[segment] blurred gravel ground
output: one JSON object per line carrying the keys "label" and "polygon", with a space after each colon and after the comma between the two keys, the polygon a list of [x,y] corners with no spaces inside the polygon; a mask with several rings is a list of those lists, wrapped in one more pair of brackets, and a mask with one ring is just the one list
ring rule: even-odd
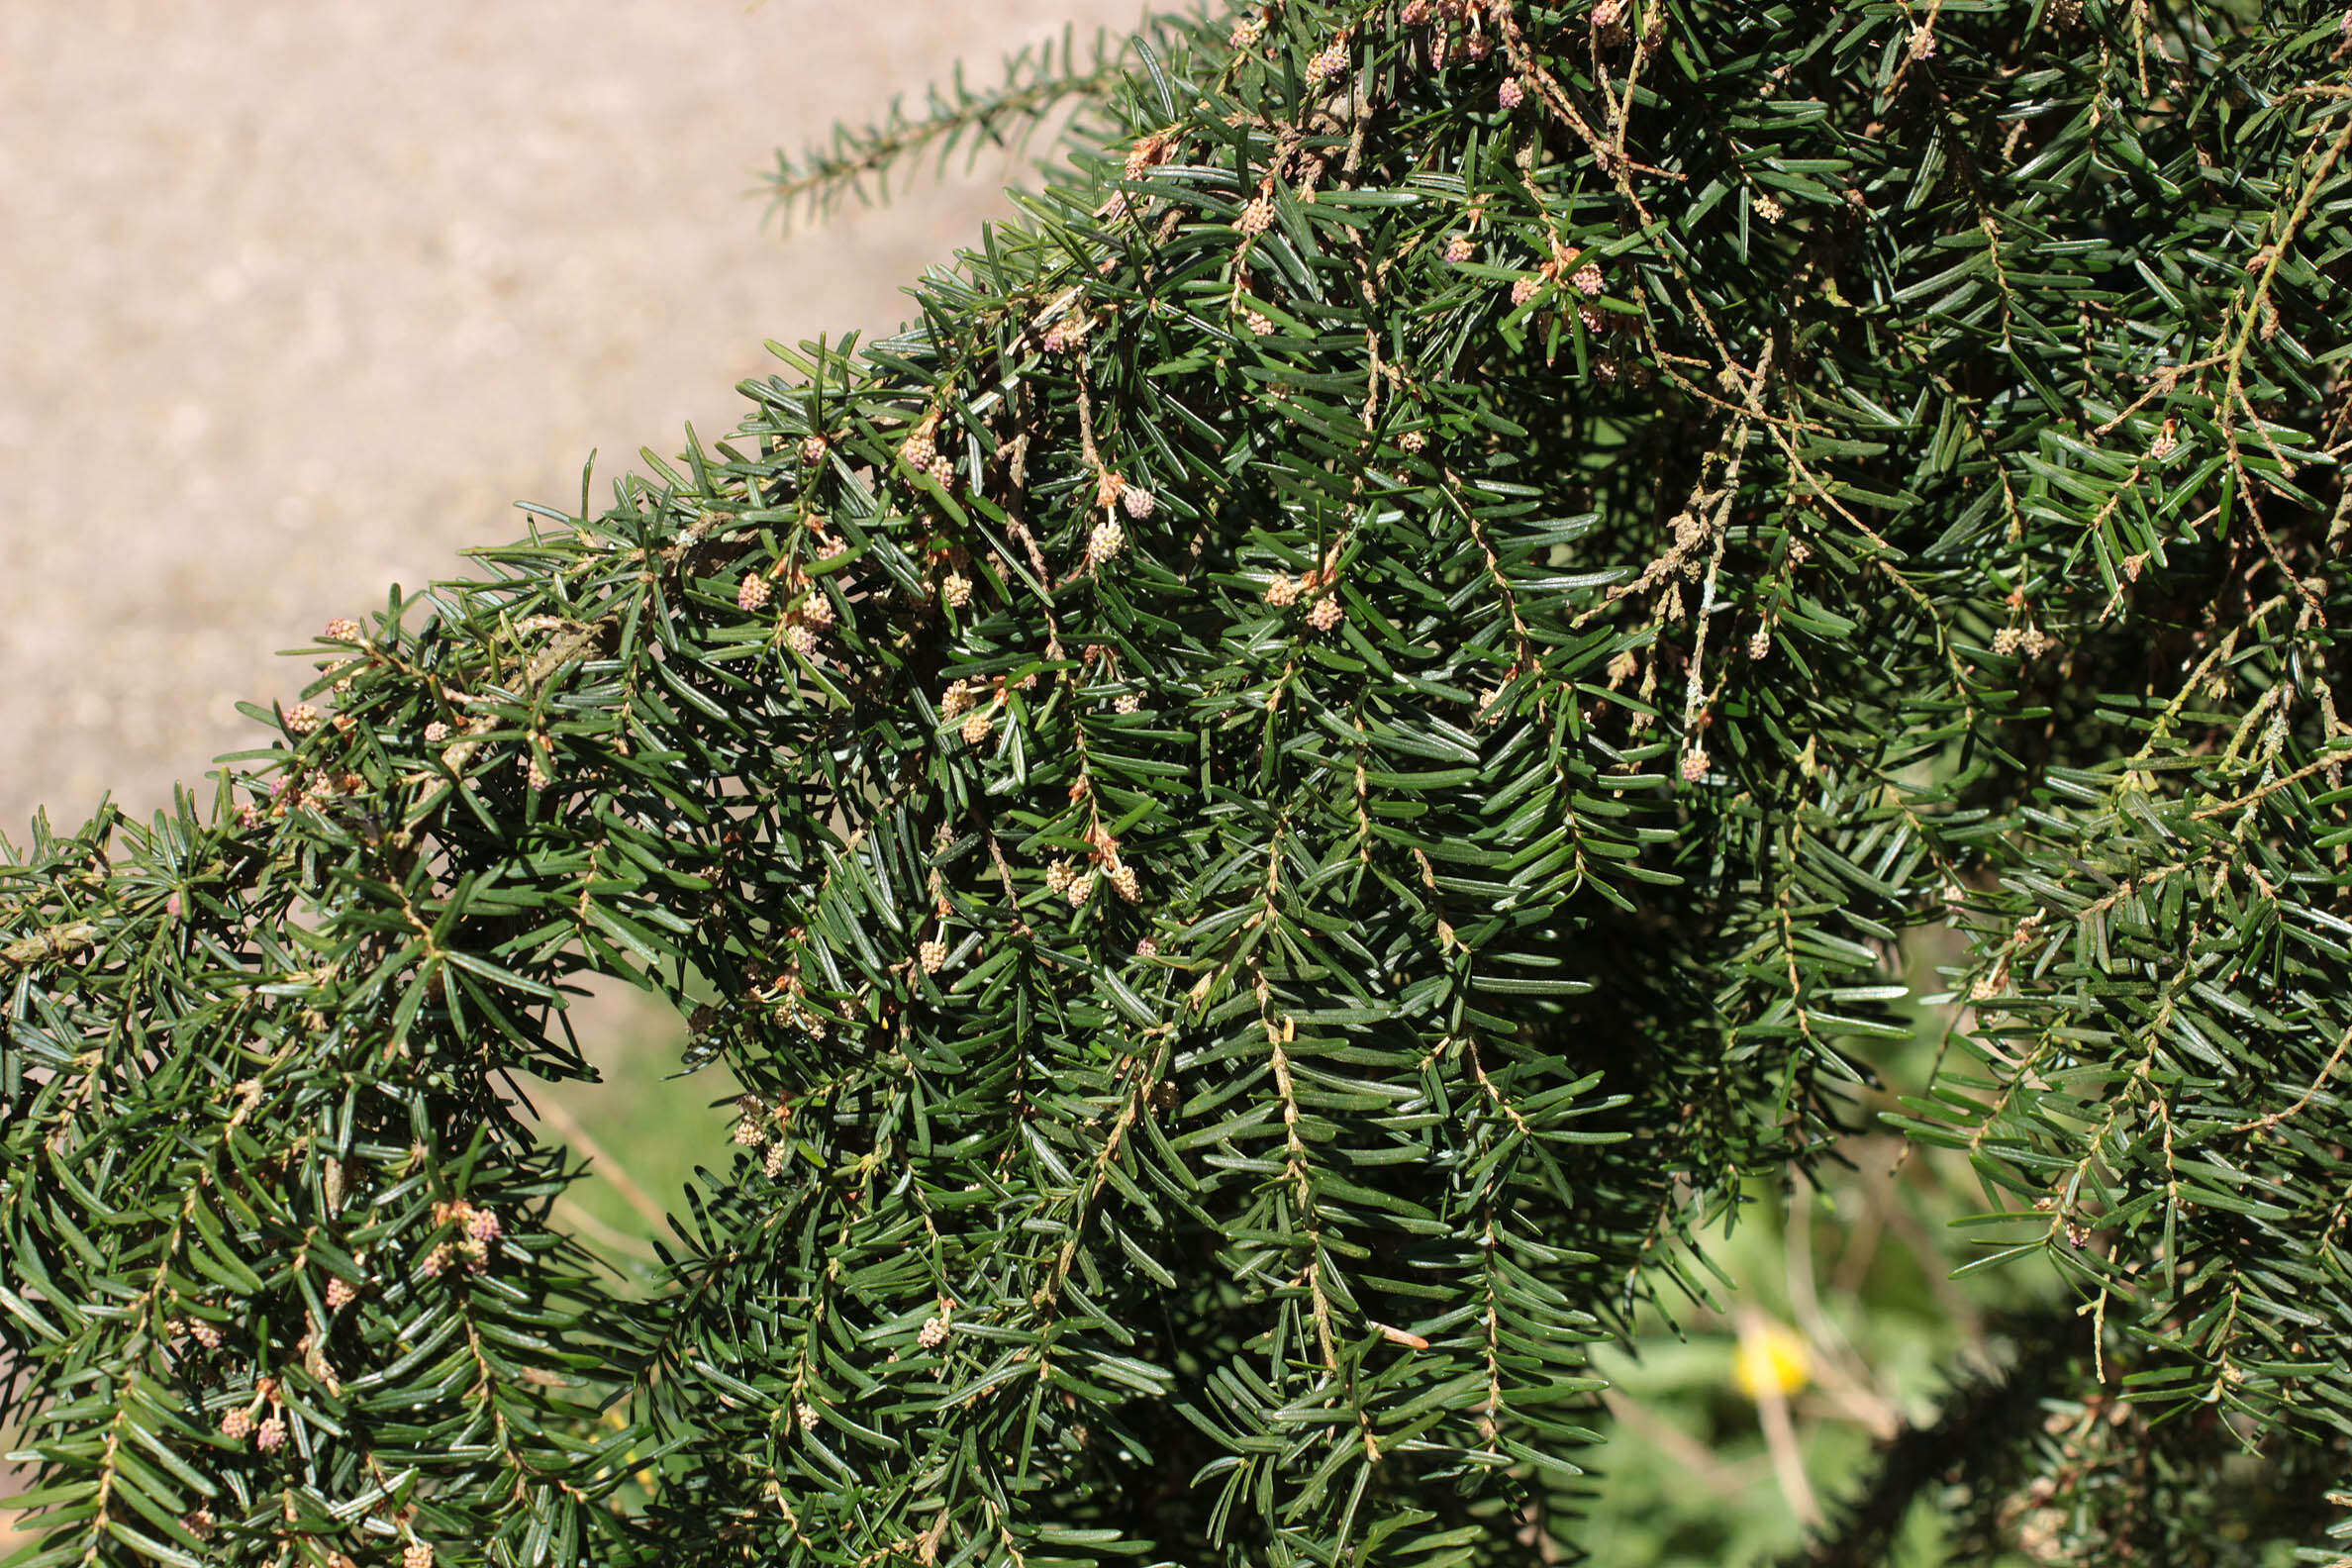
{"label": "blurred gravel ground", "polygon": [[[636,465],[639,445],[676,451],[687,420],[709,438],[736,421],[735,381],[781,369],[760,344],[900,323],[903,287],[1004,211],[1002,159],[985,159],[974,176],[778,238],[759,184],[778,145],[797,151],[840,119],[865,120],[966,61],[981,84],[1015,47],[1136,20],[1140,0],[899,0],[885,12],[809,0],[0,0],[0,830],[21,846],[37,807],[69,831],[108,789],[142,815],[167,802],[175,779],[199,784],[214,755],[260,739],[232,702],[291,697],[310,670],[273,652],[305,642],[331,618],[381,606],[387,588],[459,573],[458,548],[520,537],[519,498],[570,507],[591,447],[606,478]],[[619,1045],[644,1031],[628,1011],[607,1023]]]}
{"label": "blurred gravel ground", "polygon": [[8,0],[0,6],[0,830],[21,845],[34,808],[78,827],[106,788],[142,814],[257,735],[232,701],[289,699],[309,669],[271,654],[306,641],[330,618],[382,606],[385,589],[457,572],[456,549],[520,536],[519,498],[571,507],[591,447],[605,476],[681,445],[687,420],[708,438],[735,424],[737,380],[781,369],[760,344],[900,322],[901,288],[1003,211],[1001,158],[964,181],[778,238],[758,182],[779,144],[797,151],[839,119],[865,119],[969,60],[977,84],[1017,46],[1137,19],[1140,0],[900,0],[876,28],[863,7],[804,0]]}

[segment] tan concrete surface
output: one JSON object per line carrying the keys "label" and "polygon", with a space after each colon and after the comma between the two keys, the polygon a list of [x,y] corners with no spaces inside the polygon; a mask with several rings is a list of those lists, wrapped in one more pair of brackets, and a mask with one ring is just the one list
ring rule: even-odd
{"label": "tan concrete surface", "polygon": [[336,617],[381,606],[387,586],[452,574],[457,548],[520,536],[518,498],[570,507],[590,448],[606,474],[681,444],[683,423],[721,435],[736,418],[735,380],[777,369],[760,344],[900,322],[903,285],[1004,209],[1001,158],[970,181],[778,236],[758,188],[779,144],[797,150],[839,119],[868,117],[968,59],[985,82],[1010,49],[1079,26],[1131,24],[1140,0],[907,0],[876,7],[799,0],[4,0],[0,29],[0,830],[21,845],[34,807],[78,826],[105,788],[144,811],[257,733],[231,703],[292,696],[307,668],[272,658]]}

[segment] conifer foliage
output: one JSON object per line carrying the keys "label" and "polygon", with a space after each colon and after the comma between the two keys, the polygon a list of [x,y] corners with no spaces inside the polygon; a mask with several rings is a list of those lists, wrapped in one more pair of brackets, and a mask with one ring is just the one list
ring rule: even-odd
{"label": "conifer foliage", "polygon": [[[1153,28],[1106,66],[1024,62],[1004,95],[958,94],[787,173],[794,199],[1082,95],[1071,154],[1011,224],[922,282],[900,336],[778,350],[736,428],[480,556],[485,572],[327,628],[317,682],[198,797],[143,825],[110,808],[0,856],[0,1387],[32,1473],[30,1568],[68,1564],[1509,1564],[1570,1552],[1603,1414],[1587,1348],[1703,1289],[1705,1236],[1751,1181],[1818,1160],[1904,1018],[1892,955],[1910,928],[1957,927],[1956,1026],[1905,1130],[1969,1153],[2001,1207],[1984,1259],[2047,1256],[2073,1287],[2008,1384],[1957,1391],[1945,1425],[1904,1436],[1813,1560],[1873,1562],[1908,1500],[1961,1483],[1967,1541],[2053,1561],[2234,1561],[2274,1528],[2316,1550],[2352,1423],[2352,872],[2346,673],[2352,78],[2335,10],[2196,0],[1283,0]],[[549,1209],[578,1167],[537,1140],[511,1075],[585,1075],[560,1003],[586,970],[668,994],[748,1091],[647,1300],[620,1295]],[[2238,1448],[2267,1452],[2280,1497],[2245,1528],[2199,1531]],[[2053,1438],[2045,1401],[2139,1414]]]}

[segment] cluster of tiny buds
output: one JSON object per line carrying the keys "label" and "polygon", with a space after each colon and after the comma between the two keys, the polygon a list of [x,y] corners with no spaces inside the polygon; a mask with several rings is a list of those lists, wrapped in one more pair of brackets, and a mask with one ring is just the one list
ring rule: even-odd
{"label": "cluster of tiny buds", "polygon": [[815,629],[802,622],[797,621],[785,628],[783,636],[786,645],[804,658],[813,657],[818,650],[818,637]]}
{"label": "cluster of tiny buds", "polygon": [[900,454],[909,466],[920,470],[928,469],[937,455],[933,438],[936,427],[936,415],[927,417],[906,439],[900,448]]}
{"label": "cluster of tiny buds", "polygon": [[183,1332],[193,1337],[207,1349],[218,1349],[222,1341],[222,1334],[218,1327],[204,1319],[172,1320],[165,1323],[166,1333],[175,1336]]}
{"label": "cluster of tiny buds", "polygon": [[829,442],[823,434],[811,434],[801,442],[800,453],[804,462],[812,465],[822,462],[828,454]]}
{"label": "cluster of tiny buds", "polygon": [[1094,880],[1092,872],[1074,872],[1069,877],[1064,895],[1071,908],[1082,908],[1091,896]]}
{"label": "cluster of tiny buds", "polygon": [[1236,24],[1228,36],[1228,46],[1237,49],[1249,48],[1258,42],[1263,35],[1265,26],[1262,18],[1250,17]]}
{"label": "cluster of tiny buds", "polygon": [[438,744],[448,737],[449,727],[443,722],[437,720],[429,723],[423,733],[425,740],[429,743]]}
{"label": "cluster of tiny buds", "polygon": [[1273,321],[1261,311],[1251,310],[1244,314],[1244,323],[1253,335],[1262,337],[1271,335],[1275,330]]}
{"label": "cluster of tiny buds", "polygon": [[949,1334],[948,1319],[943,1314],[926,1320],[918,1333],[918,1343],[925,1350],[935,1349],[946,1340]]}
{"label": "cluster of tiny buds", "polygon": [[2161,462],[2168,458],[2177,450],[2179,443],[2175,434],[2177,422],[2168,418],[2161,431],[2149,447],[2148,454],[2151,459]]}
{"label": "cluster of tiny buds", "polygon": [[1930,25],[1921,24],[1913,28],[1909,41],[1909,53],[1912,59],[1927,59],[1936,52],[1936,39]]}
{"label": "cluster of tiny buds", "polygon": [[1696,783],[1705,777],[1709,768],[1709,756],[1703,748],[1694,746],[1685,752],[1680,764],[1681,777],[1687,782]]}
{"label": "cluster of tiny buds", "polygon": [[943,581],[941,587],[941,597],[948,606],[960,609],[969,603],[973,587],[972,581],[959,572],[951,571]]}
{"label": "cluster of tiny buds", "polygon": [[1578,268],[1571,278],[1572,285],[1588,298],[1599,297],[1605,286],[1605,277],[1597,263],[1587,261]]}
{"label": "cluster of tiny buds", "polygon": [[1114,700],[1114,710],[1121,715],[1130,715],[1138,711],[1141,705],[1140,694],[1131,692],[1122,694]]}
{"label": "cluster of tiny buds", "polygon": [[1760,193],[1752,201],[1752,208],[1755,213],[1769,223],[1778,224],[1785,215],[1785,210],[1781,202],[1769,193]]}
{"label": "cluster of tiny buds", "polygon": [[1041,345],[1049,353],[1063,353],[1077,346],[1090,329],[1090,322],[1078,317],[1065,317],[1048,328],[1041,339]]}
{"label": "cluster of tiny buds", "polygon": [[1125,163],[1125,177],[1129,180],[1140,179],[1149,169],[1166,160],[1175,150],[1174,139],[1165,135],[1155,134],[1139,138],[1130,148]]}
{"label": "cluster of tiny buds", "polygon": [[1159,952],[1159,946],[1153,937],[1146,935],[1137,940],[1134,951],[1138,957],[1156,957]]}
{"label": "cluster of tiny buds", "polygon": [[919,949],[919,960],[926,974],[935,974],[945,963],[949,951],[945,940],[933,938],[921,943]]}
{"label": "cluster of tiny buds", "polygon": [[1751,636],[1748,645],[1748,652],[1751,659],[1762,659],[1769,655],[1772,644],[1770,631],[1766,628],[1759,627]]}
{"label": "cluster of tiny buds", "polygon": [[965,718],[960,729],[961,737],[970,745],[977,746],[985,742],[992,733],[993,723],[989,710],[976,709]]}
{"label": "cluster of tiny buds", "polygon": [[1327,595],[1318,599],[1308,614],[1309,625],[1319,632],[1327,631],[1342,619],[1342,612],[1335,598]]}
{"label": "cluster of tiny buds", "polygon": [[1152,492],[1141,487],[1129,484],[1123,490],[1120,499],[1123,508],[1130,518],[1139,521],[1147,519],[1152,516],[1156,508],[1156,499]]}
{"label": "cluster of tiny buds", "polygon": [[1248,203],[1234,222],[1234,228],[1241,235],[1251,237],[1264,233],[1273,225],[1276,210],[1270,199],[1262,195]]}
{"label": "cluster of tiny buds", "polygon": [[1420,430],[1407,430],[1397,437],[1399,446],[1406,452],[1418,454],[1425,448],[1426,442],[1425,433]]}
{"label": "cluster of tiny buds", "polygon": [[326,1304],[331,1311],[339,1311],[356,1298],[357,1290],[348,1282],[339,1276],[330,1278],[324,1293]]}
{"label": "cluster of tiny buds", "polygon": [[327,624],[324,635],[326,641],[354,642],[360,640],[360,629],[354,621],[346,618],[336,618]]}
{"label": "cluster of tiny buds", "polygon": [[738,609],[746,613],[755,613],[764,608],[770,599],[771,587],[765,573],[754,571],[744,577],[739,586],[736,600]]}
{"label": "cluster of tiny buds", "polygon": [[1348,51],[1342,43],[1334,41],[1310,58],[1306,67],[1306,76],[1310,83],[1320,83],[1338,77],[1346,70],[1349,60]]}
{"label": "cluster of tiny buds", "polygon": [[256,1429],[255,1446],[265,1452],[274,1450],[283,1444],[287,1435],[286,1424],[282,1418],[272,1415],[261,1421]]}
{"label": "cluster of tiny buds", "polygon": [[1511,294],[1511,299],[1514,306],[1524,306],[1535,298],[1542,288],[1540,279],[1532,275],[1520,277],[1514,282]]}
{"label": "cluster of tiny buds", "polygon": [[[789,1099],[779,1099],[772,1108],[757,1095],[746,1093],[739,1097],[736,1106],[739,1119],[733,1132],[733,1139],[738,1146],[755,1147],[768,1143],[771,1138],[780,1138],[792,1119]],[[780,1167],[780,1159],[770,1163]]]}
{"label": "cluster of tiny buds", "polygon": [[1138,903],[1140,899],[1140,888],[1137,874],[1129,863],[1114,857],[1108,866],[1108,876],[1114,888],[1123,900],[1130,904]]}
{"label": "cluster of tiny buds", "polygon": [[2028,659],[2038,657],[2056,644],[2056,640],[2037,628],[2003,628],[1995,633],[1992,643],[1994,652],[2001,655],[2021,654]]}
{"label": "cluster of tiny buds", "polygon": [[464,1234],[454,1247],[445,1242],[434,1246],[419,1263],[419,1272],[427,1278],[435,1278],[445,1270],[454,1255],[462,1255],[468,1271],[478,1273],[488,1266],[489,1245],[502,1235],[502,1225],[495,1212],[486,1206],[478,1207],[463,1199],[436,1204],[434,1216],[436,1225],[453,1224],[461,1225]]}
{"label": "cluster of tiny buds", "polygon": [[290,734],[297,735],[307,735],[315,731],[321,722],[321,715],[312,704],[304,703],[296,706],[285,714],[285,727]]}
{"label": "cluster of tiny buds", "polygon": [[411,1541],[404,1549],[402,1555],[402,1568],[433,1568],[435,1557],[434,1548],[428,1543],[421,1541]]}
{"label": "cluster of tiny buds", "polygon": [[1107,562],[1123,548],[1126,541],[1124,527],[1114,518],[1108,518],[1094,526],[1090,533],[1086,550],[1087,563],[1091,567],[1098,567]]}
{"label": "cluster of tiny buds", "polygon": [[1457,264],[1466,263],[1472,259],[1474,254],[1474,244],[1467,234],[1455,234],[1448,239],[1443,252],[1446,262]]}
{"label": "cluster of tiny buds", "polygon": [[222,1435],[234,1442],[242,1443],[252,1434],[255,1424],[253,1417],[247,1410],[240,1408],[228,1411],[221,1420],[220,1428]]}
{"label": "cluster of tiny buds", "polygon": [[1511,77],[1504,80],[1498,91],[1498,105],[1504,111],[1516,110],[1524,101],[1524,91],[1518,77]]}

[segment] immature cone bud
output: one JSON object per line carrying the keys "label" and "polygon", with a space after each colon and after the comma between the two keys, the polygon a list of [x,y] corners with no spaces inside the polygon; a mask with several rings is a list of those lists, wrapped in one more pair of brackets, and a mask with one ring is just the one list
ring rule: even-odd
{"label": "immature cone bud", "polygon": [[346,618],[338,618],[328,623],[325,629],[325,640],[350,642],[359,640],[360,629],[354,621]]}
{"label": "immature cone bud", "polygon": [[1271,335],[1275,329],[1271,319],[1261,312],[1251,311],[1244,316],[1245,323],[1252,334],[1261,337]]}
{"label": "immature cone bud", "polygon": [[1419,454],[1426,447],[1426,435],[1421,430],[1409,430],[1399,434],[1398,441],[1399,447],[1409,453]]}
{"label": "immature cone bud", "polygon": [[189,1321],[188,1327],[189,1333],[208,1349],[218,1349],[222,1341],[222,1334],[217,1326],[202,1318]]}
{"label": "immature cone bud", "polygon": [[813,657],[818,648],[818,638],[814,629],[804,624],[796,623],[786,629],[784,638],[787,645],[794,651],[804,657]]}
{"label": "immature cone bud", "polygon": [[992,731],[992,722],[988,712],[984,710],[976,710],[965,719],[961,727],[961,735],[967,743],[976,746],[986,742]]}
{"label": "immature cone bud", "polygon": [[1122,693],[1115,701],[1114,706],[1116,712],[1123,715],[1132,714],[1138,711],[1140,704],[1140,696],[1136,692]]}
{"label": "immature cone bud", "polygon": [[973,586],[971,580],[956,572],[951,572],[941,585],[941,597],[949,607],[962,608],[969,602]]}
{"label": "immature cone bud", "polygon": [[337,1277],[329,1280],[324,1293],[326,1303],[331,1311],[337,1311],[348,1305],[355,1297],[356,1291],[346,1280]]}
{"label": "immature cone bud", "polygon": [[1087,548],[1087,558],[1090,565],[1099,565],[1109,560],[1119,552],[1126,542],[1124,528],[1114,519],[1107,519],[1095,525],[1090,534]]}
{"label": "immature cone bud", "polygon": [[763,1170],[765,1175],[771,1178],[778,1176],[783,1168],[788,1154],[788,1145],[786,1141],[779,1139],[769,1145],[763,1161]]}
{"label": "immature cone bud", "polygon": [[1247,204],[1234,222],[1235,231],[1245,236],[1254,236],[1263,233],[1272,226],[1275,216],[1274,206],[1268,198],[1260,196]]}
{"label": "immature cone bud", "polygon": [[1429,0],[1408,0],[1400,13],[1399,20],[1404,26],[1417,26],[1424,24],[1430,20]]}
{"label": "immature cone bud", "polygon": [[794,1414],[797,1424],[804,1431],[814,1429],[819,1422],[819,1414],[809,1403],[801,1402],[796,1405]]}
{"label": "immature cone bud", "polygon": [[402,1555],[402,1568],[433,1568],[435,1557],[434,1549],[430,1544],[420,1541],[413,1541],[405,1548]]}
{"label": "immature cone bud", "polygon": [[2159,434],[2150,446],[2148,454],[2151,459],[2161,462],[2170,457],[2178,446],[2178,441],[2172,432],[2169,422],[2167,428]]}
{"label": "immature cone bud", "polygon": [[1785,215],[1785,209],[1776,197],[1767,193],[1758,195],[1752,202],[1753,211],[1767,222],[1777,224]]}
{"label": "immature cone bud", "polygon": [[755,613],[762,609],[769,601],[771,590],[768,580],[763,573],[755,572],[743,578],[738,589],[737,601],[738,609],[747,613]]}
{"label": "immature cone bud", "polygon": [[1498,104],[1501,109],[1507,111],[1515,110],[1522,103],[1524,96],[1523,88],[1517,78],[1509,78],[1502,83],[1498,92]]}
{"label": "immature cone bud", "polygon": [[475,1209],[467,1220],[467,1231],[469,1238],[478,1243],[486,1243],[498,1239],[503,1234],[501,1223],[493,1210],[485,1207]]}
{"label": "immature cone bud", "polygon": [[284,1443],[287,1433],[286,1425],[283,1419],[273,1416],[260,1421],[255,1439],[255,1446],[262,1451],[272,1451]]}
{"label": "immature cone bud", "polygon": [[736,1125],[733,1132],[733,1141],[738,1145],[748,1147],[758,1146],[765,1141],[765,1133],[759,1123],[750,1117],[743,1117]]}
{"label": "immature cone bud", "polygon": [[1048,866],[1045,879],[1048,890],[1057,895],[1066,893],[1075,873],[1070,861],[1056,860]]}
{"label": "immature cone bud", "polygon": [[947,1323],[940,1318],[934,1317],[926,1321],[919,1331],[918,1341],[923,1349],[934,1349],[946,1340],[949,1331]]}
{"label": "immature cone bud", "polygon": [[1324,597],[1318,600],[1309,613],[1308,620],[1316,631],[1327,631],[1342,619],[1342,610],[1334,598]]}
{"label": "immature cone bud", "polygon": [[1139,879],[1131,865],[1124,861],[1119,861],[1110,868],[1109,877],[1115,889],[1124,901],[1131,904],[1139,902],[1140,896]]}
{"label": "immature cone bud", "polygon": [[1687,782],[1696,782],[1705,777],[1709,767],[1709,756],[1703,748],[1693,747],[1684,754],[1680,766],[1681,777]]}
{"label": "immature cone bud", "polygon": [[1337,76],[1344,72],[1348,63],[1348,55],[1344,46],[1334,42],[1311,57],[1306,68],[1307,79],[1312,83],[1320,83]]}
{"label": "immature cone bud", "polygon": [[809,464],[815,464],[824,461],[830,447],[827,440],[823,435],[813,434],[804,439],[800,450],[803,461]]}
{"label": "immature cone bud", "polygon": [[1532,276],[1524,276],[1515,281],[1511,293],[1511,300],[1515,306],[1522,306],[1534,299],[1540,290],[1540,280]]}
{"label": "immature cone bud", "polygon": [[1153,515],[1156,507],[1156,499],[1150,490],[1130,485],[1123,491],[1120,499],[1124,509],[1130,518],[1140,521]]}
{"label": "immature cone bud", "polygon": [[923,942],[919,949],[920,962],[926,973],[936,973],[943,965],[947,956],[947,945],[943,940],[931,939]]}
{"label": "immature cone bud", "polygon": [[1072,908],[1083,907],[1091,894],[1094,879],[1092,873],[1082,873],[1071,876],[1065,896]]}
{"label": "immature cone bud", "polygon": [[1771,637],[1768,629],[1760,628],[1751,635],[1748,646],[1749,656],[1753,659],[1764,659],[1771,651]]}
{"label": "immature cone bud", "polygon": [[925,466],[925,470],[933,481],[942,487],[950,486],[955,476],[955,471],[952,461],[942,453],[934,456]]}
{"label": "immature cone bud", "polygon": [[1295,602],[1299,591],[1297,581],[1285,574],[1276,574],[1269,581],[1264,594],[1265,602],[1278,607],[1286,607]]}
{"label": "immature cone bud", "polygon": [[233,1442],[243,1443],[254,1431],[253,1418],[244,1409],[232,1409],[222,1416],[220,1426],[221,1433]]}
{"label": "immature cone bud", "polygon": [[900,448],[902,458],[912,467],[919,469],[927,468],[936,454],[930,425],[927,423],[908,436]]}
{"label": "immature cone bud", "polygon": [[320,716],[316,708],[306,703],[298,705],[285,714],[285,727],[289,733],[299,735],[311,733],[319,727]]}
{"label": "immature cone bud", "polygon": [[1456,234],[1447,241],[1444,250],[1444,257],[1450,263],[1460,264],[1470,261],[1474,254],[1474,244],[1467,235]]}
{"label": "immature cone bud", "polygon": [[437,744],[446,739],[450,732],[446,724],[439,720],[428,723],[423,733],[425,740],[429,743]]}
{"label": "immature cone bud", "polygon": [[1587,298],[1600,296],[1605,286],[1605,279],[1602,270],[1596,263],[1586,262],[1572,275],[1571,282]]}
{"label": "immature cone bud", "polygon": [[1156,956],[1159,951],[1159,947],[1155,939],[1147,935],[1138,939],[1135,945],[1134,951],[1137,956],[1146,957]]}

